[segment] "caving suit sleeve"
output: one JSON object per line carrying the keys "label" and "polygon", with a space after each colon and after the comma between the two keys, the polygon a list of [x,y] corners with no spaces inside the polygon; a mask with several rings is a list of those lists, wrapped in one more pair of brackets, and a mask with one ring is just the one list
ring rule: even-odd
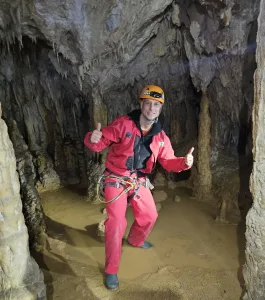
{"label": "caving suit sleeve", "polygon": [[164,139],[164,144],[160,146],[160,150],[158,154],[158,161],[162,166],[163,168],[169,172],[179,172],[190,169],[190,167],[185,164],[185,157],[177,157],[174,155],[174,151],[172,147],[171,143],[168,137],[165,134]]}
{"label": "caving suit sleeve", "polygon": [[114,143],[118,143],[120,140],[120,133],[122,124],[119,119],[114,120],[111,124],[103,128],[102,129],[102,136],[99,142],[97,143],[92,143],[90,142],[90,138],[92,134],[92,132],[88,132],[85,137],[84,142],[85,146],[90,150],[94,152],[100,152],[111,144]]}

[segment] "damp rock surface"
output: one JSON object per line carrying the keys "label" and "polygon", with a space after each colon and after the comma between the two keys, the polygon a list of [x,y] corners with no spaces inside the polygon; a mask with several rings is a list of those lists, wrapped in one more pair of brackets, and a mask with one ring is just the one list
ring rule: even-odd
{"label": "damp rock surface", "polygon": [[30,256],[28,241],[28,232],[22,212],[22,206],[20,194],[20,185],[16,169],[16,160],[13,146],[9,137],[6,124],[2,118],[1,104],[0,107],[0,171],[0,184],[1,188],[0,193],[0,267],[0,299],[4,299],[17,300],[17,299],[30,300],[38,299],[42,300],[46,300],[46,288],[44,284],[44,280],[43,275],[34,259]]}

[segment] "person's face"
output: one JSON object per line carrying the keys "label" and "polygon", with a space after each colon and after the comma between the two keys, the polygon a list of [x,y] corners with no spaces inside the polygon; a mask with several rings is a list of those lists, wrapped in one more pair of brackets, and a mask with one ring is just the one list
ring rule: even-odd
{"label": "person's face", "polygon": [[147,99],[143,99],[141,103],[141,112],[144,117],[149,121],[153,121],[154,120],[159,116],[162,109],[162,103],[158,101],[154,100]]}

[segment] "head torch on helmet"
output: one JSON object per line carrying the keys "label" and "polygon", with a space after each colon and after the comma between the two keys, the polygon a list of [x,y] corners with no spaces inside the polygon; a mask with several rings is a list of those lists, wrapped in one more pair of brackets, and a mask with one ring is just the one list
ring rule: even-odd
{"label": "head torch on helmet", "polygon": [[145,87],[140,94],[139,98],[142,99],[149,99],[158,101],[164,104],[164,93],[162,89],[158,86],[153,85],[149,85]]}

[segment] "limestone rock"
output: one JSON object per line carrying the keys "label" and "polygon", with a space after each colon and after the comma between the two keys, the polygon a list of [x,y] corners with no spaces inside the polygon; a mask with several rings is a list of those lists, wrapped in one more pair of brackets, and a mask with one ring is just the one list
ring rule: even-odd
{"label": "limestone rock", "polygon": [[155,187],[162,187],[166,185],[166,179],[162,173],[161,172],[157,172],[153,181]]}
{"label": "limestone rock", "polygon": [[158,213],[160,211],[162,207],[161,203],[156,203],[155,206],[156,204],[156,209]]}
{"label": "limestone rock", "polygon": [[166,200],[168,196],[166,192],[164,191],[155,191],[153,194],[154,199],[155,203],[157,203],[162,202]]}
{"label": "limestone rock", "polygon": [[[0,11],[2,31],[0,33],[1,49],[0,66],[0,94],[3,107],[3,113],[6,120],[16,120],[31,154],[36,160],[34,167],[35,177],[39,179],[44,187],[56,188],[59,184],[59,178],[63,185],[77,185],[88,189],[88,199],[95,201],[95,188],[98,177],[104,169],[104,158],[102,154],[93,154],[85,149],[83,143],[85,133],[93,128],[97,122],[107,125],[115,118],[137,107],[139,92],[143,85],[151,82],[159,84],[165,89],[167,102],[163,109],[164,129],[171,139],[175,148],[191,139],[197,139],[197,111],[200,100],[198,91],[207,86],[211,105],[212,119],[211,139],[217,150],[225,145],[233,147],[239,143],[241,123],[250,125],[253,90],[252,78],[255,68],[255,48],[256,24],[260,0],[242,0],[239,5],[234,1],[194,1],[152,0],[151,4],[147,1],[94,1],[78,2],[71,0],[58,3],[51,1],[15,1],[1,0]],[[37,157],[41,152],[41,163]],[[165,183],[158,180],[157,185]]]}
{"label": "limestone rock", "polygon": [[177,195],[176,195],[173,200],[175,202],[179,203],[181,201],[181,197]]}
{"label": "limestone rock", "polygon": [[6,125],[2,118],[1,105],[0,106],[0,166],[0,186],[5,188],[1,188],[0,203],[1,218],[0,225],[0,230],[1,234],[0,239],[0,267],[1,271],[0,290],[0,299],[10,299],[15,300],[19,299],[28,300],[38,299],[42,300],[46,299],[46,290],[43,275],[34,259],[30,256],[28,244],[28,232],[22,212],[22,205],[20,195],[20,184],[18,179],[18,175],[16,171],[16,160],[13,146],[9,138]]}
{"label": "limestone rock", "polygon": [[[207,89],[208,104],[203,107],[210,112],[211,125],[207,135],[207,143],[211,142],[211,147],[204,157],[198,154],[199,174],[205,165],[210,171],[224,150],[235,151],[237,162],[239,148],[246,149],[251,156],[251,147],[245,143],[252,140],[252,106],[254,97],[253,84],[253,75],[256,68],[255,51],[258,13],[263,11],[263,1],[259,0],[217,0],[213,1],[205,0],[174,1],[170,0],[78,1],[18,1],[0,0],[0,94],[4,120],[16,120],[25,146],[15,148],[23,153],[27,152],[26,160],[17,155],[17,165],[21,182],[26,182],[25,192],[32,196],[32,203],[28,203],[31,212],[28,220],[35,219],[36,231],[44,229],[36,186],[36,180],[41,180],[41,184],[53,188],[61,184],[87,189],[87,196],[90,201],[97,201],[95,192],[98,179],[105,167],[103,154],[88,152],[83,143],[85,134],[95,128],[95,121],[107,125],[117,117],[126,114],[137,107],[139,92],[146,83],[160,84],[164,89],[166,100],[161,117],[164,129],[172,142],[174,150],[191,140],[198,140],[198,120],[205,119],[198,115],[202,91]],[[166,186],[165,180],[161,173],[155,182],[155,186]],[[210,181],[207,185],[201,182],[197,185],[203,187],[201,195],[208,195]],[[204,137],[204,131],[200,130],[200,137]],[[27,181],[23,176],[28,172]],[[0,220],[4,218],[1,211]],[[10,131],[12,125],[7,124]]]}
{"label": "limestone rock", "polygon": [[171,180],[170,179],[167,183],[168,188],[171,189],[175,189],[177,185],[176,182],[175,182]]}
{"label": "limestone rock", "polygon": [[104,224],[105,220],[103,220],[99,222],[97,229],[97,236],[105,236],[105,226]]}
{"label": "limestone rock", "polygon": [[[43,250],[45,243],[46,236],[45,234],[46,230],[46,226],[44,220],[44,216],[39,194],[36,185],[36,177],[35,170],[34,159],[18,127],[17,123],[14,120],[10,125],[10,137],[14,147],[17,163],[17,171],[19,175],[24,217],[29,234],[30,247],[37,251]],[[43,167],[40,167],[42,174],[47,174],[46,170],[49,168]]]}
{"label": "limestone rock", "polygon": [[264,233],[265,223],[265,166],[264,154],[265,152],[265,117],[264,119],[265,111],[264,101],[265,91],[265,79],[264,75],[265,61],[265,43],[264,45],[265,35],[264,19],[265,17],[265,1],[261,0],[260,7],[260,12],[258,25],[257,42],[257,52],[256,54],[257,68],[254,79],[255,81],[255,95],[253,111],[253,157],[254,163],[250,181],[251,192],[253,196],[253,204],[246,217],[246,249],[245,253],[246,259],[246,264],[243,272],[246,288],[246,293],[243,299],[246,300],[250,300],[255,299],[260,300],[264,299],[265,283],[264,261],[265,245]]}

